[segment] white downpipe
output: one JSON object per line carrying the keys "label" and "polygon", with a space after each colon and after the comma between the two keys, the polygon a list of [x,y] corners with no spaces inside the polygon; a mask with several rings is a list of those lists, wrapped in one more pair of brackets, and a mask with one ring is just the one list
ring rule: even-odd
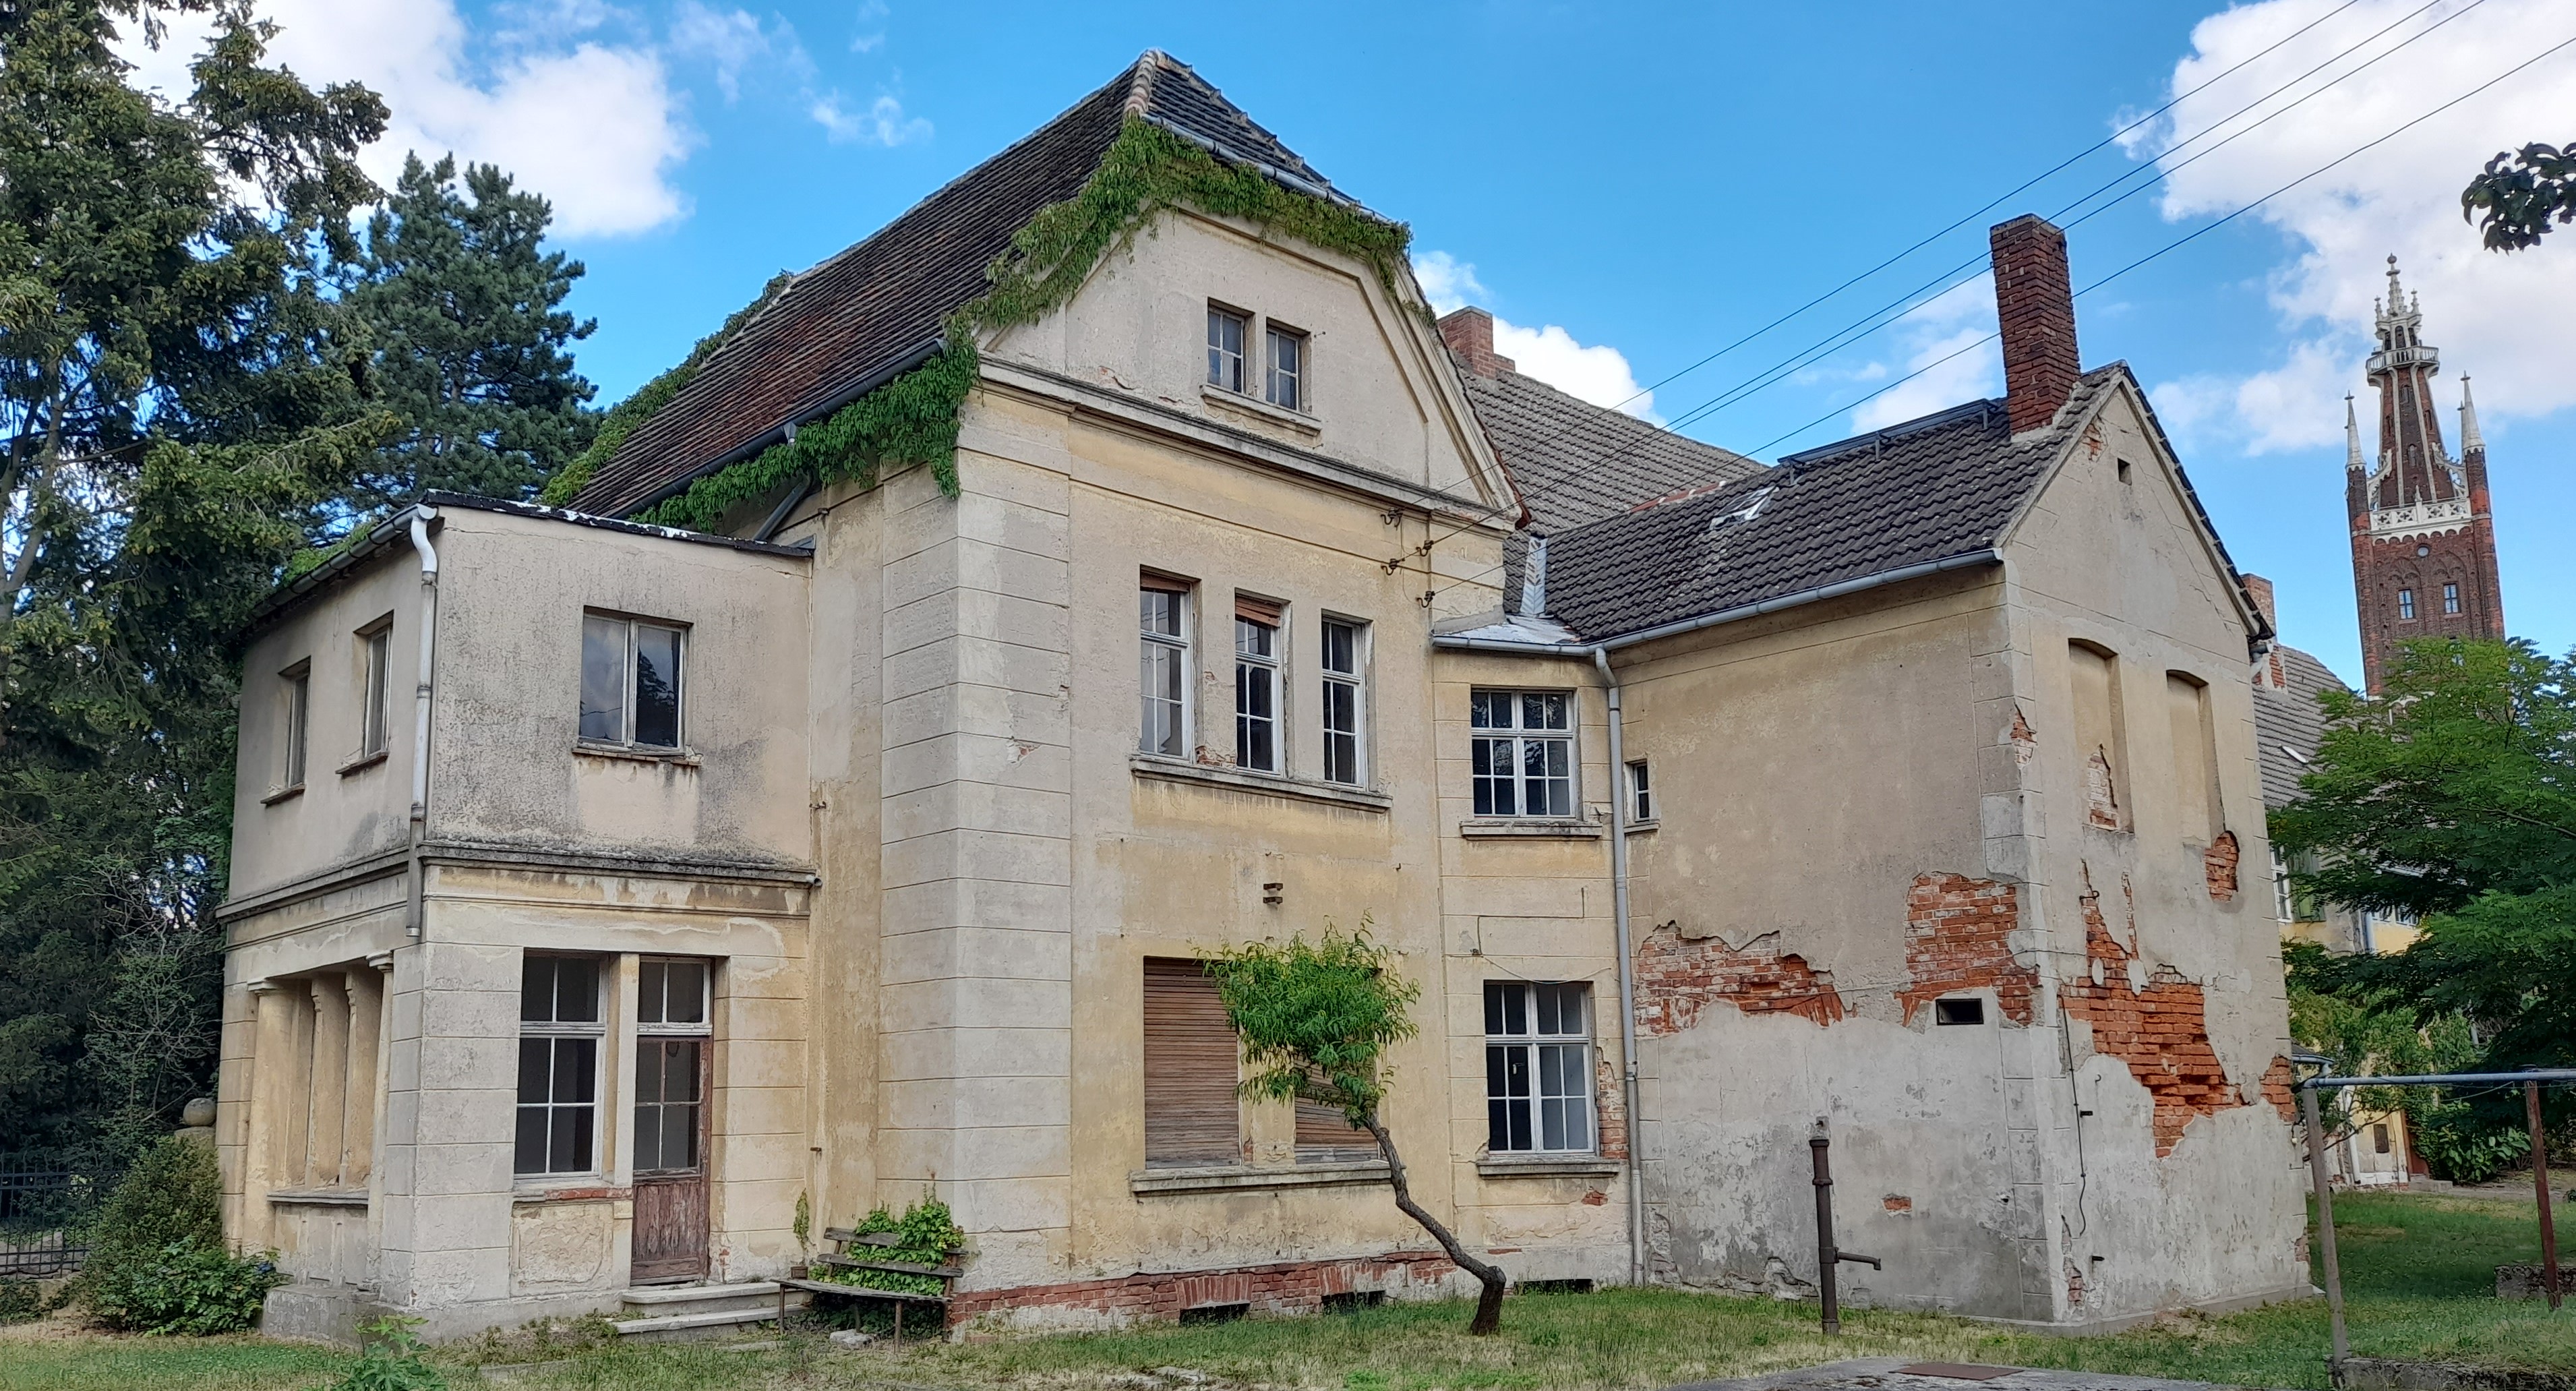
{"label": "white downpipe", "polygon": [[429,525],[438,515],[433,507],[415,506],[409,524],[409,535],[420,562],[421,592],[414,742],[412,759],[407,866],[407,936],[416,940],[423,935],[424,891],[421,852],[425,835],[428,789],[434,651],[437,611],[439,559],[430,538]]}
{"label": "white downpipe", "polygon": [[1643,1170],[1641,1158],[1642,1120],[1638,1101],[1639,1077],[1629,900],[1630,888],[1627,838],[1630,788],[1626,787],[1621,689],[1604,647],[1595,646],[1590,651],[1605,683],[1608,712],[1615,945],[1618,956],[1618,980],[1622,1042],[1629,1224],[1630,1285],[1645,1283]]}

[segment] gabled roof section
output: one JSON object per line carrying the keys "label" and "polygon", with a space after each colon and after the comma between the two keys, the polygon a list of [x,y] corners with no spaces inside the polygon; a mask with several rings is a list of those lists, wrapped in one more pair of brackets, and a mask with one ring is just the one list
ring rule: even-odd
{"label": "gabled roof section", "polygon": [[2326,690],[2350,690],[2322,661],[2305,651],[2277,644],[2269,655],[2283,683],[2280,687],[2260,678],[2254,684],[2255,721],[2265,806],[2276,809],[2301,798],[2300,781],[2321,742],[2327,719],[2317,699]]}
{"label": "gabled roof section", "polygon": [[988,289],[987,267],[1008,249],[1012,236],[1042,208],[1072,197],[1090,177],[1130,116],[1156,124],[1235,162],[1251,165],[1292,188],[1347,203],[1319,173],[1184,64],[1159,51],[1147,51],[1129,69],[1042,127],[941,188],[866,239],[801,274],[718,350],[674,399],[633,432],[573,502],[579,511],[611,516],[631,515],[707,472],[782,439],[785,427],[818,418],[927,356],[937,345],[947,316]]}
{"label": "gabled roof section", "polygon": [[1987,562],[2105,392],[2127,377],[2117,364],[2084,375],[2051,426],[2014,437],[2002,400],[1978,401],[1869,435],[1785,457],[1776,466],[1712,491],[1641,508],[1570,529],[1550,539],[1547,614],[1594,642],[1935,567]]}
{"label": "gabled roof section", "polygon": [[1508,367],[1485,376],[1466,365],[1459,374],[1474,413],[1517,488],[1536,530],[1550,534],[1624,512],[1637,506],[1727,484],[1765,471],[1758,461],[1577,398]]}

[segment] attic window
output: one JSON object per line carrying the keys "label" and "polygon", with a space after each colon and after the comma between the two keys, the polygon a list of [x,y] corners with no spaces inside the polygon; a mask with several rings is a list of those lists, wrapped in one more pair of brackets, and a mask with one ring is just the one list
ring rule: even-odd
{"label": "attic window", "polygon": [[2132,469],[2130,461],[2120,458],[2116,463],[2117,480],[2124,484],[2131,483]]}
{"label": "attic window", "polygon": [[1245,353],[1249,319],[1246,315],[1211,304],[1207,313],[1208,384],[1239,393],[1246,391],[1246,368]]}

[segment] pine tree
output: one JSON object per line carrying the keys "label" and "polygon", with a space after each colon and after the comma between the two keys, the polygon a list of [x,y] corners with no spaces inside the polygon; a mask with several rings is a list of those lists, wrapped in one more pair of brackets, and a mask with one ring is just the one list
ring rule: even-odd
{"label": "pine tree", "polygon": [[380,404],[405,420],[404,434],[380,452],[353,501],[370,509],[435,488],[524,500],[585,447],[597,425],[587,405],[595,390],[575,369],[568,347],[593,332],[595,321],[577,321],[560,307],[585,267],[542,246],[552,209],[543,196],[514,188],[509,176],[493,166],[468,164],[460,184],[452,155],[430,166],[411,155],[392,195],[371,220],[347,304],[372,333],[373,382]]}

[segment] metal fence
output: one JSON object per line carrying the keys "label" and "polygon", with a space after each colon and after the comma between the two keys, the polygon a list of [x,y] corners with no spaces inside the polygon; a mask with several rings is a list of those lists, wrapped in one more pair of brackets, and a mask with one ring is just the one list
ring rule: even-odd
{"label": "metal fence", "polygon": [[0,1277],[44,1277],[77,1272],[86,1255],[89,1222],[118,1176],[115,1172],[68,1155],[41,1152],[0,1157]]}

